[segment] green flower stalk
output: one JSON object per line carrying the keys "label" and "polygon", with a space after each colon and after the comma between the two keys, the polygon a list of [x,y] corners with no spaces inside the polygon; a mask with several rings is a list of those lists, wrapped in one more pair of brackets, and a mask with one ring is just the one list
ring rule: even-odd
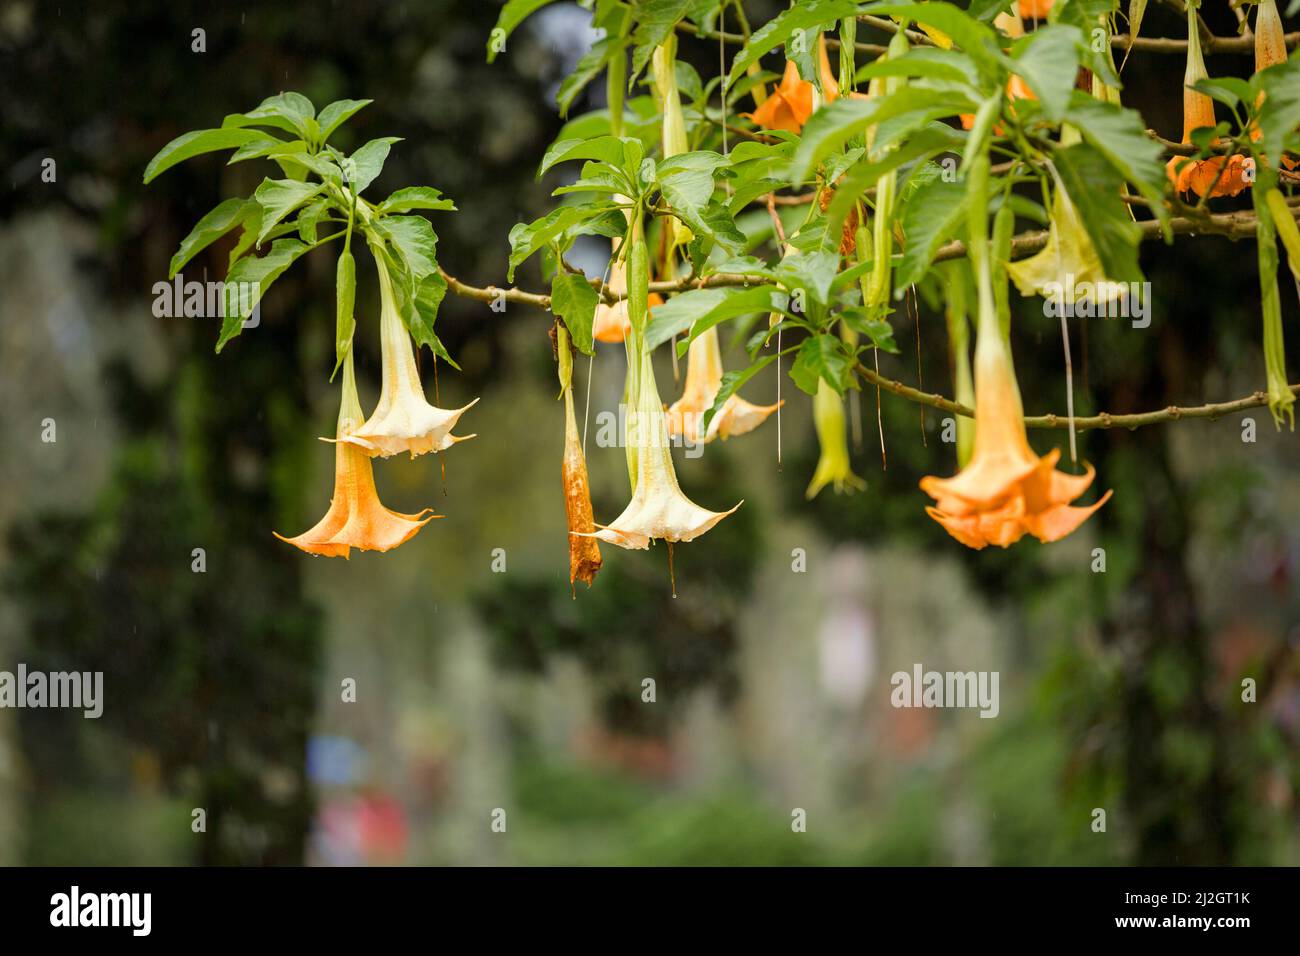
{"label": "green flower stalk", "polygon": [[[954,394],[956,401],[968,407],[974,407],[975,399],[970,359],[969,322],[969,293],[971,283],[967,266],[963,262],[946,263],[942,268],[946,301],[945,315],[950,347],[950,361],[954,383]],[[974,419],[956,415],[957,455],[959,468],[964,468],[969,462],[973,448],[975,429]]]}
{"label": "green flower stalk", "polygon": [[[1257,219],[1258,270],[1261,286],[1261,303],[1263,326],[1263,346],[1267,381],[1268,407],[1279,431],[1285,418],[1293,432],[1295,425],[1294,406],[1295,398],[1290,388],[1286,373],[1285,354],[1278,277],[1277,225],[1269,202],[1261,191],[1255,191],[1253,196]],[[1284,217],[1291,221],[1291,229],[1295,228],[1288,209]]]}
{"label": "green flower stalk", "polygon": [[[652,72],[655,91],[662,112],[662,142],[664,159],[690,151],[689,143],[676,78],[676,34],[670,34],[669,38],[655,49],[652,59]],[[678,219],[673,219],[673,246],[687,245],[694,237],[692,231]]]}

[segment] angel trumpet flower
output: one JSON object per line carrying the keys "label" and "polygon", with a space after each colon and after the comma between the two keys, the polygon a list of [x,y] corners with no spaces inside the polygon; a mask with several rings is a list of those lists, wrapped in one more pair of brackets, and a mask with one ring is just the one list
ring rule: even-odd
{"label": "angel trumpet flower", "polygon": [[671,542],[688,542],[703,534],[739,507],[742,502],[726,512],[711,512],[690,501],[680,490],[670,450],[664,410],[657,387],[650,353],[644,338],[647,318],[648,255],[638,217],[633,220],[629,268],[629,299],[633,330],[628,340],[629,369],[628,398],[634,407],[628,437],[633,486],[632,500],[620,515],[591,536],[626,549],[647,549],[652,538]]}
{"label": "angel trumpet flower", "polygon": [[578,436],[572,388],[572,354],[566,329],[561,324],[557,328],[557,346],[560,379],[565,401],[565,446],[562,469],[569,543],[571,588],[575,580],[581,580],[590,586],[602,563],[598,542],[591,535],[595,530],[585,456]]}
{"label": "angel trumpet flower", "polygon": [[1018,0],[1018,11],[1021,18],[1036,20],[1047,20],[1053,6],[1053,0]]}
{"label": "angel trumpet flower", "polygon": [[636,407],[636,482],[631,502],[619,516],[595,533],[594,537],[627,549],[648,549],[651,539],[662,539],[671,542],[688,542],[703,534],[738,508],[742,502],[726,512],[712,512],[691,502],[680,489],[672,460],[664,412],[655,381],[649,350],[642,346],[639,371],[640,397]]}
{"label": "angel trumpet flower", "polygon": [[780,130],[798,134],[814,111],[814,87],[812,83],[801,79],[795,62],[787,60],[782,80],[769,97],[753,113],[745,114],[757,125],[765,129]]}
{"label": "angel trumpet flower", "polygon": [[456,443],[476,436],[453,436],[451,431],[463,413],[477,403],[478,399],[459,409],[449,410],[430,405],[426,400],[416,364],[410,336],[400,317],[391,281],[382,252],[376,250],[381,298],[381,349],[383,372],[380,400],[370,418],[356,430],[339,438],[363,449],[367,455],[387,457],[403,451],[409,452],[412,458],[423,453],[444,451]]}
{"label": "angel trumpet flower", "polygon": [[1078,290],[1086,289],[1096,305],[1101,305],[1124,293],[1125,286],[1108,280],[1099,256],[1075,205],[1058,178],[1053,199],[1048,242],[1041,251],[1031,257],[1006,264],[1006,270],[1024,296],[1039,294],[1054,302],[1059,316],[1065,303],[1075,304]]}
{"label": "angel trumpet flower", "polygon": [[[1059,448],[1040,458],[1029,445],[1023,417],[1023,409],[1008,343],[1002,334],[993,295],[986,235],[978,236],[986,227],[986,204],[972,211],[972,263],[977,265],[979,316],[974,368],[975,390],[975,446],[969,462],[953,479],[925,476],[919,486],[937,502],[937,507],[927,507],[927,512],[961,543],[978,550],[992,543],[1005,548],[1028,533],[1044,542],[1056,541],[1074,531],[1111,496],[1109,491],[1089,507],[1074,507],[1069,504],[1091,485],[1095,472],[1089,465],[1084,475],[1074,476],[1054,470],[1060,455]],[[983,181],[972,186],[986,189],[987,157],[983,157],[981,171],[972,170],[972,177],[983,174]]]}
{"label": "angel trumpet flower", "polygon": [[352,358],[350,353],[345,360],[341,405],[337,425],[335,451],[335,487],[329,510],[313,528],[295,537],[275,536],[312,555],[349,558],[352,546],[361,550],[389,551],[408,540],[437,515],[425,516],[429,509],[410,515],[394,512],[384,507],[378,497],[374,481],[372,463],[357,445],[342,440],[363,418],[357,393]]}
{"label": "angel trumpet flower", "polygon": [[[1259,3],[1255,29],[1255,69],[1257,73],[1287,60],[1287,46],[1283,27],[1275,0],[1263,0]],[[1281,165],[1288,170],[1296,169],[1297,162],[1294,158],[1284,155],[1281,159]],[[1258,141],[1263,133],[1257,126],[1251,130],[1251,140]],[[1265,94],[1260,93],[1256,106],[1262,103]]]}
{"label": "angel trumpet flower", "polygon": [[690,345],[686,378],[682,397],[669,408],[667,415],[667,425],[670,436],[683,436],[689,440],[709,442],[720,436],[724,440],[753,430],[784,403],[765,406],[754,405],[734,394],[728,398],[706,429],[704,425],[704,415],[712,406],[720,388],[723,372],[717,327],[711,327],[699,335]]}
{"label": "angel trumpet flower", "polygon": [[852,472],[849,457],[843,399],[824,379],[819,379],[818,388],[813,404],[814,424],[821,450],[817,467],[805,493],[806,498],[811,500],[830,483],[837,494],[866,489],[866,482]]}
{"label": "angel trumpet flower", "polygon": [[1255,68],[1257,72],[1287,60],[1287,50],[1285,36],[1276,0],[1259,0],[1255,31]]}
{"label": "angel trumpet flower", "polygon": [[[1198,197],[1236,196],[1249,187],[1254,180],[1255,166],[1253,158],[1235,154],[1231,156],[1214,156],[1204,159],[1175,156],[1167,162],[1167,175],[1178,193],[1194,192]],[[1195,84],[1208,78],[1202,54],[1196,16],[1197,2],[1187,2],[1188,22],[1188,42],[1183,94],[1184,120],[1182,143],[1192,144],[1192,134],[1196,129],[1216,126],[1213,100],[1206,94],[1192,88]]]}

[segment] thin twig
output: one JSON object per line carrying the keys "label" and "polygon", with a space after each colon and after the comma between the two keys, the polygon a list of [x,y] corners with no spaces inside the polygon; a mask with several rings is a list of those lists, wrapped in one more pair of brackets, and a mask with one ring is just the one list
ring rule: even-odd
{"label": "thin twig", "polygon": [[[1103,412],[1093,416],[1073,418],[1073,427],[1078,430],[1123,428],[1129,429],[1176,420],[1191,419],[1216,419],[1229,414],[1268,405],[1268,394],[1264,391],[1257,391],[1249,395],[1230,401],[1191,407],[1168,406],[1162,409],[1141,413],[1115,414]],[[869,383],[908,400],[974,419],[974,410],[937,393],[927,393],[886,377],[859,363],[855,368],[856,373]],[[1028,428],[1065,429],[1072,423],[1068,415],[1049,414],[1038,416],[1026,416],[1024,420]],[[1300,383],[1289,386],[1293,394],[1300,395]]]}

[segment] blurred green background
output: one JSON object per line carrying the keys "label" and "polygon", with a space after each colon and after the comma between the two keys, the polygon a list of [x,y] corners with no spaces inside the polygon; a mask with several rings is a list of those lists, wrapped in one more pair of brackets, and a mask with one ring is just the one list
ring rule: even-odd
{"label": "blurred green background", "polygon": [[[434,214],[443,267],[468,283],[503,285],[510,227],[545,212],[555,180],[534,181],[535,164],[562,124],[553,105],[558,82],[594,39],[577,4],[560,2],[516,32],[493,67],[483,49],[500,5],[477,0],[251,4],[218,11],[203,3],[69,5],[0,1],[0,158],[9,184],[0,196],[0,669],[103,670],[106,702],[100,721],[57,710],[0,710],[0,864],[943,864],[1300,863],[1300,595],[1300,445],[1255,409],[1256,441],[1243,441],[1243,417],[1079,437],[1113,501],[1064,543],[969,553],[925,515],[917,478],[954,470],[939,413],[883,398],[884,467],[872,392],[859,396],[863,435],[853,463],[870,487],[855,497],[802,497],[818,455],[807,397],[785,381],[780,466],[775,422],[677,464],[686,493],[710,509],[746,504],[701,540],[675,549],[677,597],[670,595],[666,549],[627,553],[608,546],[594,587],[570,597],[560,464],[564,431],[544,313],[448,298],[437,331],[464,371],[439,368],[440,405],[457,407],[481,395],[460,429],[479,436],[442,456],[382,462],[375,471],[384,503],[402,512],[432,505],[447,515],[394,553],[314,560],[272,538],[311,526],[329,503],[334,453],[315,436],[333,433],[333,257],[310,255],[273,287],[260,324],[215,357],[214,322],[153,317],[151,290],[190,225],[225,196],[250,193],[268,169],[201,157],[141,186],[143,165],[169,139],[292,88],[321,105],[339,97],[374,98],[339,143],[402,135],[373,191],[434,184],[456,200],[461,212]],[[1080,410],[1129,411],[1231,398],[1263,387],[1254,246],[1212,237],[1143,249],[1154,298],[1152,327],[1085,319],[1073,330]],[[913,667],[1001,672],[1001,714],[891,708],[889,676]],[[1060,331],[1034,301],[1018,303],[1014,351],[1029,414],[1064,409]],[[943,317],[925,305],[893,316],[901,356],[881,356],[884,374],[950,393]],[[1171,138],[1180,131],[1180,57],[1132,57],[1124,98]],[[361,259],[357,351],[363,405],[378,395],[377,294],[371,265]],[[621,511],[628,491],[621,449],[588,450],[597,520]],[[619,404],[624,350],[602,345],[592,370],[591,415]],[[712,76],[717,46],[684,39],[682,55]],[[226,248],[213,247],[184,270],[219,279]],[[1152,8],[1144,32],[1180,36],[1178,17]],[[763,374],[744,389],[751,401],[774,401],[776,374]],[[1295,296],[1282,289],[1292,355],[1300,344]],[[1210,57],[1211,74],[1249,71],[1249,57]],[[597,273],[609,248],[594,242],[574,255]],[[677,392],[667,355],[658,375],[665,399]],[[1221,34],[1233,29],[1227,7],[1205,13]],[[602,106],[598,82],[574,112]],[[45,418],[57,422],[57,443],[40,440]],[[41,181],[43,159],[56,159],[57,181]],[[1245,677],[1258,683],[1257,701],[1241,701]],[[792,832],[794,809],[807,812],[807,833]],[[196,547],[206,550],[206,573],[190,570]],[[191,51],[193,29],[205,30],[206,53]],[[1033,434],[1039,452],[1067,437]],[[1106,832],[1093,832],[1094,808],[1106,809]],[[533,263],[518,284],[543,288]],[[779,6],[749,3],[755,23]],[[578,362],[580,417],[588,363]]]}

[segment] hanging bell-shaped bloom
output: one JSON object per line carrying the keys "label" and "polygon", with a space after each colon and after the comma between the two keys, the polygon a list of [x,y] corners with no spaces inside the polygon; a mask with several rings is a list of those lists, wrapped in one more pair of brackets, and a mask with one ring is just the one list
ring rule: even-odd
{"label": "hanging bell-shaped bloom", "polygon": [[826,485],[832,485],[837,494],[866,489],[866,482],[852,472],[849,457],[845,416],[842,398],[824,379],[820,379],[813,403],[813,420],[820,447],[820,455],[816,469],[805,493],[807,499],[812,500]]}
{"label": "hanging bell-shaped bloom", "polygon": [[788,60],[780,83],[769,97],[753,113],[745,114],[757,125],[765,129],[780,130],[798,134],[814,111],[814,86],[810,81],[802,80],[794,62]]}
{"label": "hanging bell-shaped bloom", "polygon": [[923,477],[919,486],[937,502],[937,507],[927,507],[927,512],[962,544],[979,550],[991,543],[1005,548],[1028,533],[1044,542],[1056,541],[1074,531],[1111,496],[1109,491],[1090,507],[1072,507],[1069,503],[1085,492],[1092,482],[1095,474],[1090,465],[1084,475],[1074,476],[1054,470],[1060,455],[1059,448],[1040,458],[1028,444],[1021,399],[1008,345],[1001,332],[993,300],[987,261],[980,277],[980,315],[975,358],[975,448],[969,462],[954,478]]}
{"label": "hanging bell-shaped bloom", "polygon": [[341,405],[337,425],[335,451],[335,487],[329,510],[317,525],[300,535],[290,538],[276,533],[276,537],[314,555],[348,558],[352,547],[362,550],[388,551],[410,539],[429,521],[436,517],[426,509],[415,515],[400,514],[385,508],[379,500],[374,482],[372,461],[356,445],[342,440],[363,418],[357,394],[352,357],[350,353],[345,360]]}
{"label": "hanging bell-shaped bloom", "polygon": [[1287,60],[1287,49],[1284,31],[1276,0],[1260,0],[1257,6],[1257,16],[1255,28],[1255,68],[1257,72]]}
{"label": "hanging bell-shaped bloom", "polygon": [[657,388],[649,349],[641,347],[637,377],[640,395],[635,407],[636,479],[632,499],[622,514],[596,532],[594,536],[609,543],[628,549],[646,549],[653,538],[671,542],[688,542],[703,534],[738,508],[742,502],[726,512],[712,512],[697,505],[686,497],[679,487],[671,454],[663,406]]}
{"label": "hanging bell-shaped bloom", "polygon": [[413,457],[429,452],[441,452],[456,443],[476,436],[453,436],[451,431],[463,413],[477,403],[478,399],[459,409],[449,410],[430,405],[426,400],[416,364],[411,337],[400,316],[391,282],[383,256],[376,254],[381,298],[381,351],[383,371],[380,399],[369,419],[352,433],[340,438],[361,448],[369,455],[387,457],[406,450]]}
{"label": "hanging bell-shaped bloom", "polygon": [[719,341],[716,326],[700,334],[689,346],[687,371],[682,397],[668,409],[667,424],[670,436],[682,436],[690,442],[709,442],[718,437],[725,439],[752,431],[781,406],[782,402],[766,406],[755,405],[734,394],[728,398],[706,429],[704,425],[705,414],[712,406],[720,388],[723,373]]}
{"label": "hanging bell-shaped bloom", "polygon": [[1006,270],[1023,296],[1038,294],[1055,303],[1059,316],[1064,303],[1074,304],[1084,290],[1094,304],[1100,306],[1125,293],[1126,287],[1108,280],[1096,249],[1078,211],[1058,179],[1053,199],[1048,241],[1044,248],[1032,257],[1007,263]]}
{"label": "hanging bell-shaped bloom", "polygon": [[642,224],[637,215],[629,222],[628,249],[629,310],[632,328],[627,340],[628,378],[625,393],[630,409],[626,436],[632,499],[621,515],[593,535],[601,540],[628,549],[646,549],[653,538],[673,543],[690,541],[706,532],[740,506],[725,512],[711,512],[690,501],[680,490],[670,450],[664,408],[657,388],[651,356],[645,335],[649,319],[648,299],[649,261]]}
{"label": "hanging bell-shaped bloom", "polygon": [[562,466],[562,476],[565,499],[570,561],[570,583],[580,580],[590,586],[602,563],[598,542],[593,535],[595,530],[585,454],[578,437],[572,386],[572,354],[566,329],[561,324],[557,328],[557,352],[559,360],[559,374],[565,402],[565,447]]}
{"label": "hanging bell-shaped bloom", "polygon": [[[1275,0],[1261,0],[1258,7],[1255,29],[1255,69],[1257,73],[1287,60],[1287,48],[1283,26]],[[1281,159],[1282,168],[1293,170],[1298,165],[1297,160],[1285,154]],[[1256,126],[1251,131],[1251,139],[1258,142],[1263,132]],[[1257,108],[1266,94],[1260,93]]]}
{"label": "hanging bell-shaped bloom", "polygon": [[1018,11],[1021,18],[1031,20],[1045,21],[1048,17],[1053,6],[1053,0],[1018,0]]}
{"label": "hanging bell-shaped bloom", "polygon": [[[1167,164],[1167,175],[1178,193],[1194,192],[1198,197],[1235,196],[1251,186],[1254,179],[1255,162],[1252,157],[1236,154],[1229,156],[1218,155],[1203,159],[1175,155]],[[1196,16],[1196,4],[1188,3],[1188,41],[1183,93],[1184,121],[1182,143],[1191,145],[1193,130],[1216,125],[1213,101],[1208,95],[1192,88],[1195,84],[1208,78],[1202,54]]]}

